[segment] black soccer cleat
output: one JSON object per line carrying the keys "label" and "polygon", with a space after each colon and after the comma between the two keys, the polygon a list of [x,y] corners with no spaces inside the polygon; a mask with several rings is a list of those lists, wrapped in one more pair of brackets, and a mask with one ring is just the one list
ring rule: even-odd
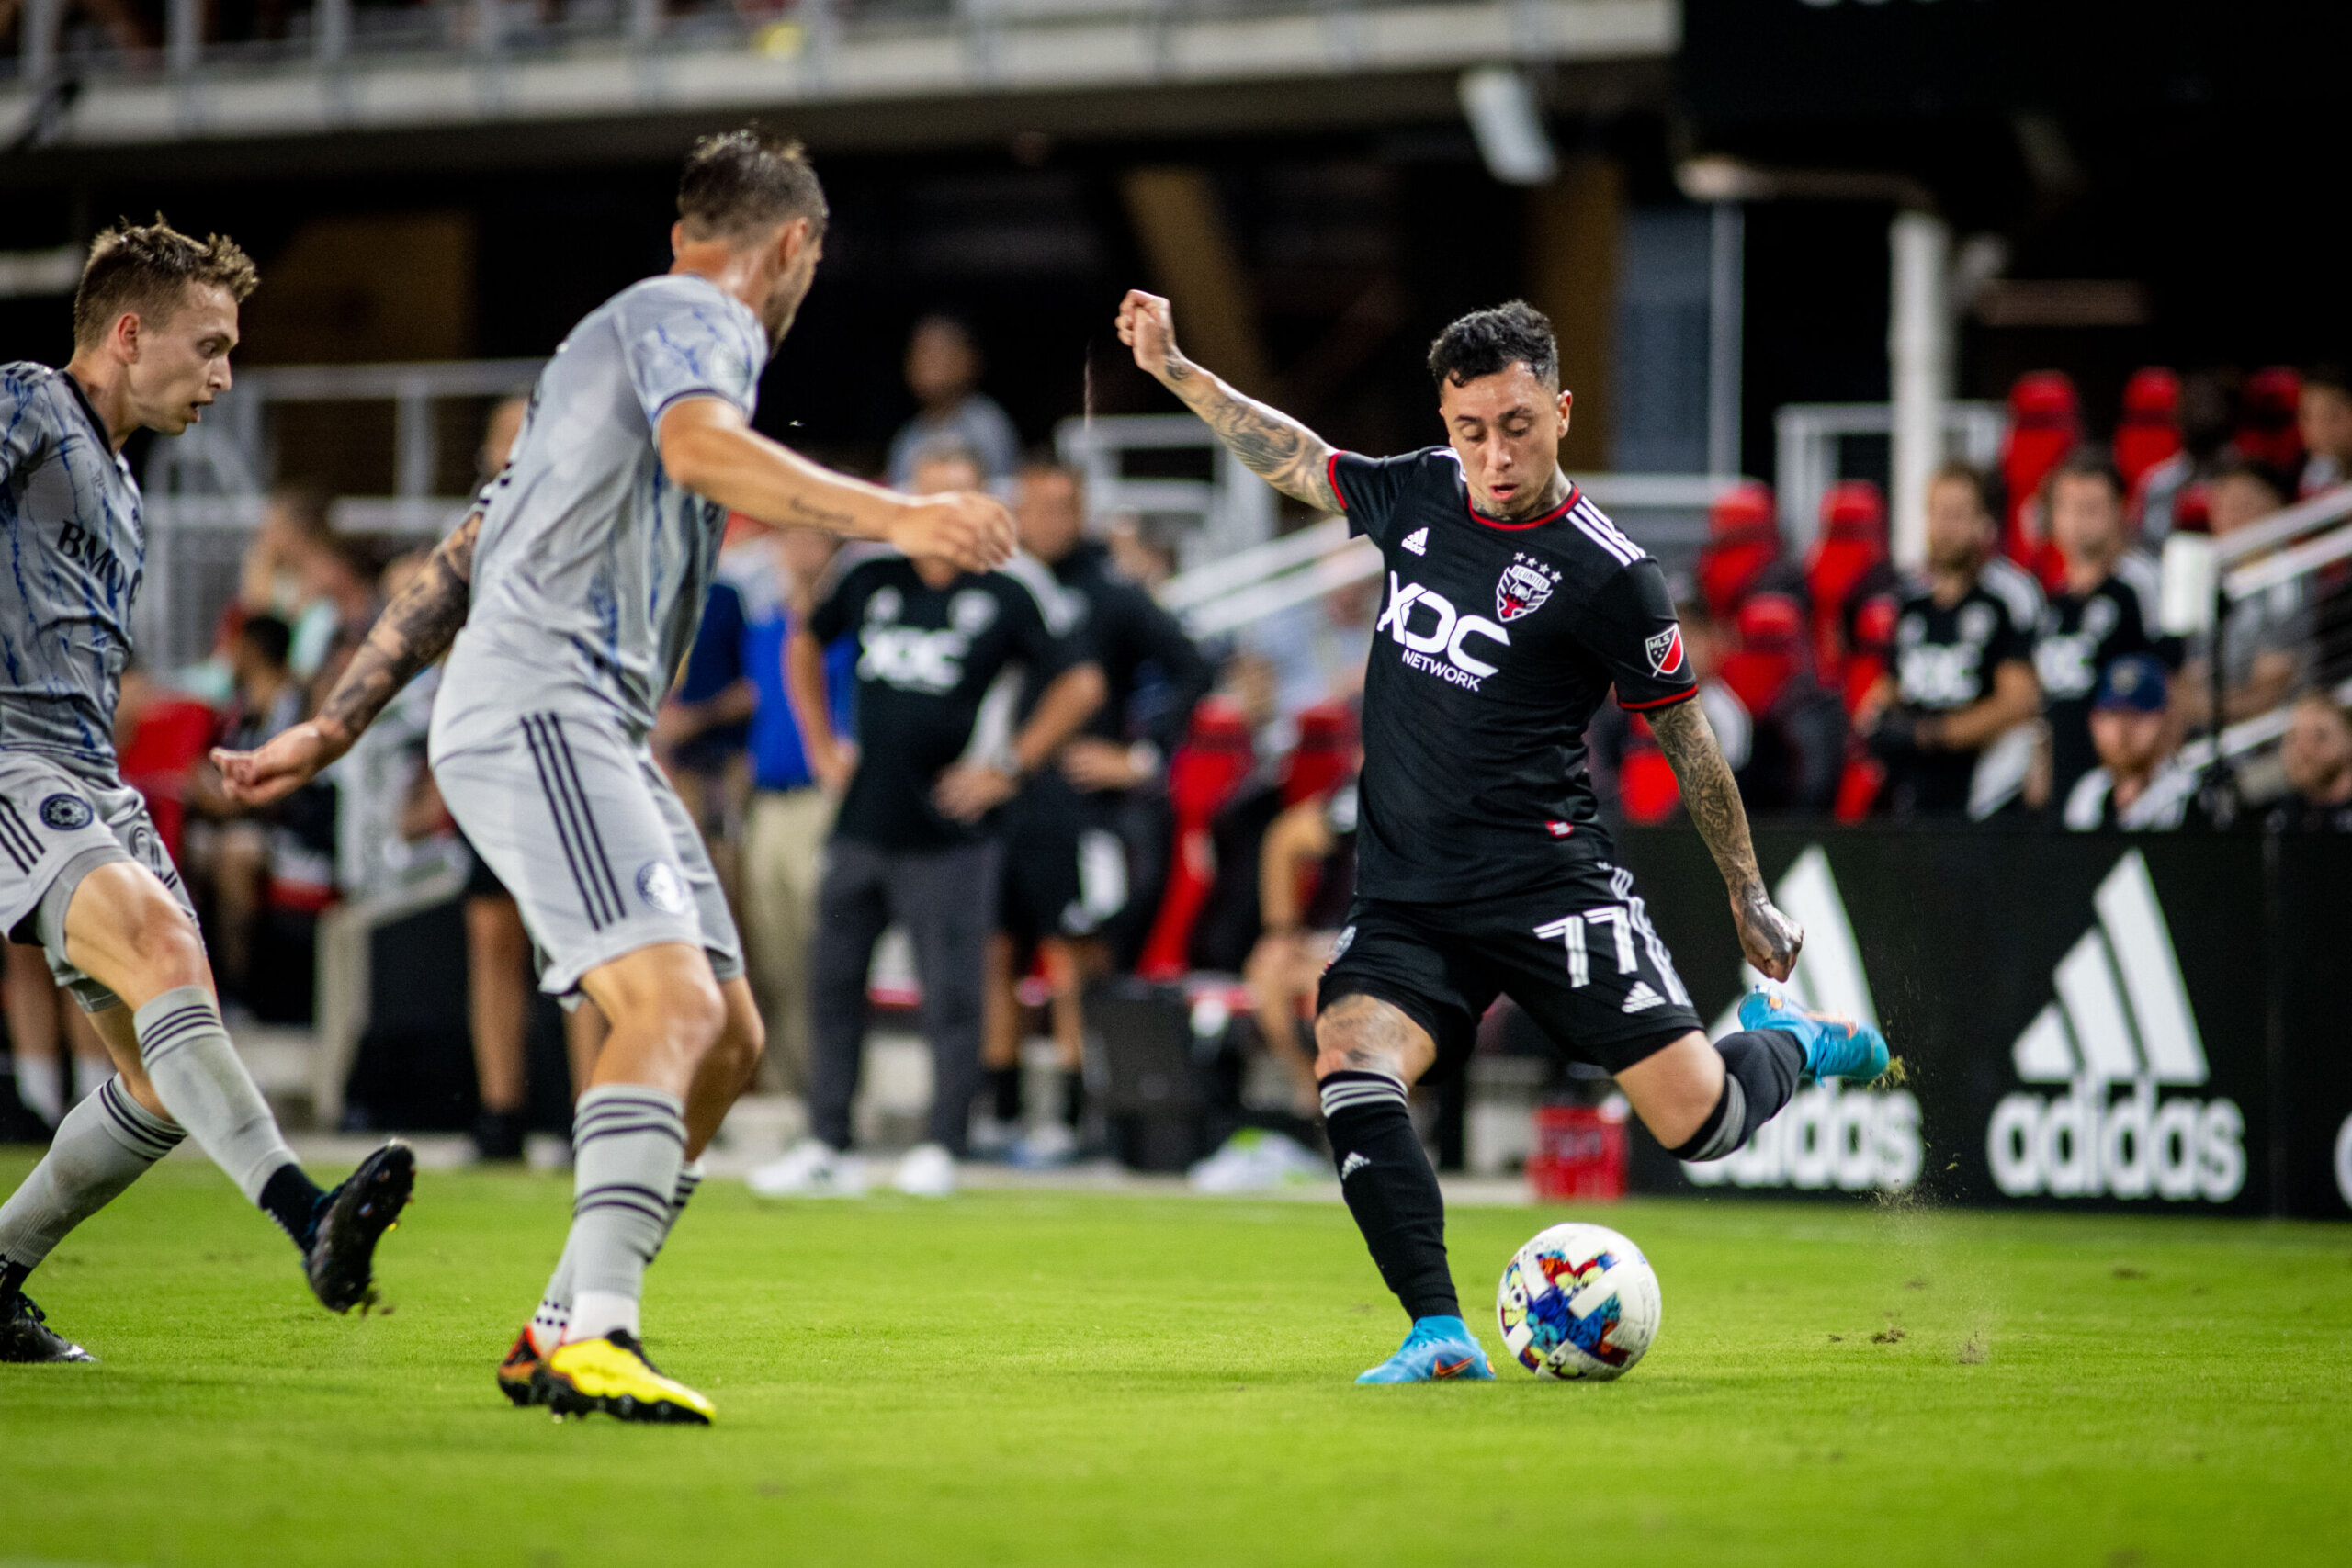
{"label": "black soccer cleat", "polygon": [[526,1326],[497,1369],[497,1382],[502,1393],[517,1407],[526,1407],[533,1404],[535,1375],[543,1362]]}
{"label": "black soccer cleat", "polygon": [[339,1314],[378,1300],[371,1271],[376,1247],[411,1199],[416,1166],[412,1147],[393,1139],[369,1155],[348,1179],[322,1196],[314,1235],[305,1258],[306,1276],[315,1295],[327,1309]]}
{"label": "black soccer cleat", "polygon": [[95,1362],[97,1359],[78,1345],[63,1337],[47,1325],[43,1312],[28,1297],[17,1292],[0,1311],[0,1363],[35,1364],[45,1363]]}

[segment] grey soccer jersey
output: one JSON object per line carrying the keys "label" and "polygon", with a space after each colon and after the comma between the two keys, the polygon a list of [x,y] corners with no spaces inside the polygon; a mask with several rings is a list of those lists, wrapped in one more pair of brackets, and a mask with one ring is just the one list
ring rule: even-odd
{"label": "grey soccer jersey", "polygon": [[718,554],[725,512],[673,483],[662,467],[654,434],[663,412],[689,397],[718,396],[749,414],[770,346],[756,315],[709,280],[691,274],[642,280],[617,294],[575,326],[542,373],[508,467],[482,492],[469,620],[455,644],[435,716],[435,751],[501,735],[523,713],[561,713],[612,725],[632,739],[645,734],[693,637]]}
{"label": "grey soccer jersey", "polygon": [[64,757],[103,775],[114,771],[112,731],[120,676],[130,650],[130,610],[143,570],[145,542],[139,489],[77,384],[64,371],[22,362],[0,366],[0,527],[7,556],[0,576],[0,750],[31,750]]}

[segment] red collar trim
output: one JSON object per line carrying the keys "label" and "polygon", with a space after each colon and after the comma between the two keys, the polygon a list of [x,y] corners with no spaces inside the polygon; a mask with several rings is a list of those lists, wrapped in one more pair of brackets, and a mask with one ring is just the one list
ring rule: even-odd
{"label": "red collar trim", "polygon": [[1464,498],[1465,510],[1472,521],[1486,527],[1507,531],[1521,531],[1533,528],[1560,519],[1575,507],[1582,498],[1580,489],[1572,479],[1568,495],[1559,505],[1540,516],[1525,522],[1509,523],[1494,520],[1478,513],[1468,500],[1466,479]]}

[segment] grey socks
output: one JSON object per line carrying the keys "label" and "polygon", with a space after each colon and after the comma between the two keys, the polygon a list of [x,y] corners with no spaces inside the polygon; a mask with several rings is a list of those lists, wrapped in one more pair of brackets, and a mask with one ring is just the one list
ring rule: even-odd
{"label": "grey socks", "polygon": [[163,993],[135,1012],[134,1026],[143,1065],[159,1098],[174,1118],[254,1203],[259,1204],[272,1175],[296,1162],[267,1107],[232,1045],[212,995],[199,987],[183,987]]}
{"label": "grey socks", "polygon": [[118,1076],[68,1111],[61,1122],[48,1153],[0,1210],[0,1293],[46,1258],[64,1235],[114,1199],[186,1137],[183,1130],[142,1109],[130,1095]]}
{"label": "grey socks", "polygon": [[677,1097],[642,1085],[605,1085],[582,1096],[574,1117],[575,1190],[573,1224],[567,1249],[575,1291],[566,1340],[598,1338],[616,1330],[638,1334],[642,1274],[669,1232],[684,1160],[684,1105]]}
{"label": "grey socks", "polygon": [[[562,1342],[571,1320],[575,1292],[573,1260],[575,1249],[569,1239],[528,1330],[535,1347],[544,1355]],[[656,1255],[707,1174],[700,1159],[681,1166],[661,1244],[657,1244]]]}

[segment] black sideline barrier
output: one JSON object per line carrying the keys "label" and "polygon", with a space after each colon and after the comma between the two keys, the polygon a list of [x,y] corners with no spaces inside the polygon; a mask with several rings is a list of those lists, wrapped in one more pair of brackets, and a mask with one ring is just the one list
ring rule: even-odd
{"label": "black sideline barrier", "polygon": [[[1900,1191],[1964,1204],[2346,1218],[2352,1212],[2352,840],[2239,834],[2111,835],[1961,826],[1948,829],[1759,829],[1758,852],[1777,900],[1808,930],[1796,983],[1816,1006],[1874,1011],[1909,1075],[1899,1089],[1861,1091],[1833,1084],[1809,1089],[1731,1159],[1687,1168],[1637,1133],[1630,1174],[1634,1190],[1788,1194]],[[1695,832],[1630,830],[1622,846],[1653,923],[1714,1034],[1747,984],[1720,877]]]}

